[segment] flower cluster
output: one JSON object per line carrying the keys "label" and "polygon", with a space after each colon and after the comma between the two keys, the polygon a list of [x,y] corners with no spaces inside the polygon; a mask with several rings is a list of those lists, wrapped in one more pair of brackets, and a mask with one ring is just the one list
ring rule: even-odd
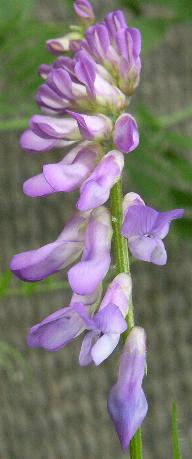
{"label": "flower cluster", "polygon": [[[128,27],[123,13],[119,11],[109,13],[102,23],[96,23],[93,9],[88,0],[76,0],[73,6],[81,21],[81,25],[62,38],[47,41],[47,49],[58,56],[52,65],[42,64],[39,71],[44,81],[37,93],[36,99],[42,114],[34,115],[21,138],[21,145],[30,155],[64,147],[68,150],[63,159],[54,164],[45,164],[41,173],[27,180],[23,188],[26,195],[32,197],[48,196],[53,193],[79,191],[76,211],[56,240],[40,248],[15,255],[9,266],[16,276],[25,281],[39,281],[63,269],[68,267],[68,279],[72,292],[70,304],[49,316],[30,330],[28,342],[31,347],[41,347],[49,351],[58,351],[85,331],[79,358],[80,365],[101,364],[114,350],[128,327],[126,319],[132,304],[132,284],[130,274],[122,271],[117,273],[103,294],[102,282],[109,271],[111,263],[111,243],[113,235],[111,214],[109,209],[105,207],[113,187],[121,178],[124,165],[124,154],[128,154],[137,148],[139,141],[138,127],[134,117],[125,111],[139,82],[141,67],[141,38],[139,30]],[[128,335],[121,358],[118,378],[109,395],[108,406],[109,412],[118,434],[123,449],[126,449],[147,413],[147,402],[142,388],[142,384],[146,362],[145,351],[145,331],[135,326]],[[164,266],[167,259],[166,251],[162,241],[168,232],[171,221],[184,215],[181,209],[164,212],[158,212],[146,205],[137,193],[129,193],[124,197],[121,237],[127,238],[130,251],[135,258]]]}

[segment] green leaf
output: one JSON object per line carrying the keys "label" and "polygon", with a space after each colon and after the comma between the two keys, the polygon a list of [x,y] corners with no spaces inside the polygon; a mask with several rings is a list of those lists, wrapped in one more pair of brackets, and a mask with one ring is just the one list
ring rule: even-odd
{"label": "green leaf", "polygon": [[177,413],[177,409],[176,402],[173,402],[172,409],[172,439],[173,455],[173,459],[182,459],[180,446],[179,437],[178,426]]}

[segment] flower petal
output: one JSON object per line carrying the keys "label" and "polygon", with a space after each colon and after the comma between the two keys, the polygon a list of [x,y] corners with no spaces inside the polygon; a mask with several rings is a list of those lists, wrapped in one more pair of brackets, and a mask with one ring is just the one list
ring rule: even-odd
{"label": "flower petal", "polygon": [[92,212],[88,225],[85,237],[84,246],[84,251],[82,260],[68,271],[68,276],[69,282],[73,290],[80,295],[89,294],[95,290],[107,273],[109,268],[111,259],[110,252],[112,232],[110,216],[109,212],[103,207],[101,207]]}
{"label": "flower petal", "polygon": [[94,20],[95,17],[92,5],[90,3],[88,0],[75,0],[74,4],[74,8],[77,15],[85,19]]}
{"label": "flower petal", "polygon": [[93,362],[91,352],[93,346],[99,335],[97,331],[91,331],[86,334],[83,340],[80,352],[79,359],[79,364],[82,366],[86,366],[92,363]]}
{"label": "flower petal", "polygon": [[26,195],[30,197],[41,197],[50,195],[55,193],[55,191],[49,184],[46,180],[43,174],[39,174],[24,182],[23,186],[23,190]]}
{"label": "flower petal", "polygon": [[126,318],[129,308],[130,304],[132,300],[132,285],[131,276],[128,274],[124,273],[120,273],[120,274],[116,276],[108,287],[100,306],[100,311],[108,305],[113,304],[117,306],[121,312],[124,318],[125,316]]}
{"label": "flower petal", "polygon": [[93,116],[85,115],[77,113],[67,110],[68,114],[70,114],[77,121],[79,128],[80,131],[84,139],[89,140],[101,139],[108,135],[111,132],[112,128],[112,124],[110,120],[110,119],[103,115]]}
{"label": "flower petal", "polygon": [[93,346],[91,352],[92,359],[95,365],[97,366],[99,365],[110,356],[118,344],[120,338],[120,334],[115,333],[117,334],[106,334],[100,337],[97,341]]}
{"label": "flower petal", "polygon": [[81,188],[80,193],[80,197],[77,204],[77,208],[84,211],[92,209],[97,207],[103,204],[108,200],[112,186],[119,180],[124,166],[124,160],[123,155],[119,152],[114,150],[105,155],[101,162],[97,166],[86,182],[84,182]]}
{"label": "flower petal", "polygon": [[91,173],[95,166],[99,152],[99,148],[96,146],[84,147],[80,145],[77,153],[75,157],[71,163],[66,163],[66,157],[60,162],[56,164],[50,164],[44,166],[43,171],[45,178],[52,188],[59,192],[68,192],[73,191],[79,187],[87,178]]}
{"label": "flower petal", "polygon": [[85,329],[84,324],[82,320],[78,314],[74,311],[72,306],[68,306],[70,307],[63,308],[49,316],[40,323],[34,326],[30,331],[28,338],[28,343],[30,347],[42,347],[49,351],[57,351],[62,348],[69,343],[79,335]]}
{"label": "flower petal", "polygon": [[127,328],[127,323],[124,318],[118,306],[117,306],[113,304],[108,304],[108,305],[98,312],[93,318],[95,324],[98,330],[99,330],[104,334],[120,334],[124,332]]}
{"label": "flower petal", "polygon": [[41,152],[48,151],[57,146],[57,139],[49,138],[42,138],[40,137],[30,130],[26,130],[22,135],[20,141],[21,148],[25,150],[30,153],[37,153]]}
{"label": "flower petal", "polygon": [[147,413],[148,407],[145,395],[141,386],[143,378],[146,361],[145,356],[145,335],[144,330],[139,327],[134,327],[130,333],[127,340],[121,357],[118,380],[116,384],[111,389],[108,400],[108,409],[118,435],[123,450],[125,451],[128,447],[131,440],[141,424]]}
{"label": "flower petal", "polygon": [[116,122],[115,127],[114,138],[114,142],[117,148],[124,153],[128,153],[136,149],[139,144],[139,136],[137,124],[135,120],[131,115],[127,114],[124,114],[120,116]]}
{"label": "flower petal", "polygon": [[76,260],[81,253],[83,248],[83,242],[85,227],[87,216],[83,217],[82,214],[74,216],[68,223],[56,241],[46,245],[36,250],[33,250],[18,254],[13,257],[10,263],[10,268],[15,275],[21,279],[32,282],[41,280],[71,264],[75,260]]}

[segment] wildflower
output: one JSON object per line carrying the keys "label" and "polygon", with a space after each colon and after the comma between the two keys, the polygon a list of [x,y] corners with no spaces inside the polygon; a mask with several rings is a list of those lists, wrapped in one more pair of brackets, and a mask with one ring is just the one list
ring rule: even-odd
{"label": "wildflower", "polygon": [[89,177],[82,185],[80,191],[80,197],[77,203],[77,208],[84,211],[92,209],[98,207],[103,204],[108,200],[112,186],[118,181],[121,176],[124,164],[124,159],[122,153],[114,150],[105,155],[102,159]]}
{"label": "wildflower", "polygon": [[85,235],[83,255],[81,261],[68,270],[68,279],[71,287],[74,292],[80,295],[85,295],[93,293],[94,291],[105,277],[109,269],[111,260],[110,252],[111,246],[112,230],[110,212],[103,206],[94,210],[91,214]]}
{"label": "wildflower", "polygon": [[40,323],[32,327],[28,336],[28,343],[30,347],[41,347],[49,351],[57,351],[64,347],[77,337],[86,329],[86,325],[84,321],[80,316],[76,310],[78,304],[83,305],[88,315],[92,315],[96,309],[101,296],[101,289],[100,287],[91,295],[83,296],[77,295],[73,293],[71,300],[70,305],[61,309],[50,315]]}
{"label": "wildflower", "polygon": [[48,164],[43,166],[43,173],[37,175],[29,179],[24,183],[23,188],[25,194],[31,197],[47,196],[59,192],[70,192],[79,188],[84,181],[88,178],[98,162],[101,154],[99,145],[89,142],[84,142],[79,144],[75,147],[59,162],[55,164]]}
{"label": "wildflower", "polygon": [[10,263],[10,269],[16,276],[23,280],[32,282],[41,280],[47,278],[48,276],[61,270],[73,263],[81,254],[83,250],[83,244],[89,213],[76,212],[76,213],[66,225],[59,237],[55,241],[44,246],[36,250],[33,250],[18,254],[13,257]]}
{"label": "wildflower", "polygon": [[76,0],[74,3],[74,7],[76,14],[85,20],[93,21],[95,18],[94,12],[92,6],[88,0]]}
{"label": "wildflower", "polygon": [[145,333],[143,329],[139,327],[134,327],[130,333],[125,344],[120,362],[118,379],[116,384],[112,388],[109,394],[108,401],[108,408],[109,414],[113,422],[119,438],[123,452],[127,449],[131,440],[138,429],[141,425],[147,413],[148,407],[145,395],[142,388],[142,384],[146,362],[145,349]]}
{"label": "wildflower", "polygon": [[184,212],[183,209],[177,209],[165,212],[159,212],[145,205],[143,201],[140,198],[132,201],[131,205],[127,205],[127,211],[125,208],[125,217],[122,229],[122,235],[128,239],[130,251],[135,258],[153,263],[158,265],[162,265],[166,264],[167,258],[167,254],[164,245],[162,241],[168,234],[171,221],[182,217]]}
{"label": "wildflower", "polygon": [[80,365],[84,366],[93,362],[96,366],[101,363],[113,352],[119,341],[121,333],[127,329],[127,325],[125,318],[128,312],[131,299],[131,295],[132,285],[130,276],[127,274],[121,273],[114,279],[107,289],[106,293],[101,303],[98,313],[90,319],[86,313],[85,308],[80,308],[78,309],[81,316],[85,320],[87,327],[90,331],[86,334],[82,344],[79,360]]}

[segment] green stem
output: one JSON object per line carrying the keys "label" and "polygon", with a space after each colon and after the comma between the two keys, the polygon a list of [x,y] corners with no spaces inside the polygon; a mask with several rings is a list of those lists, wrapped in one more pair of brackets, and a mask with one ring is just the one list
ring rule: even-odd
{"label": "green stem", "polygon": [[[130,265],[129,260],[128,247],[126,239],[121,235],[121,229],[123,218],[123,214],[122,203],[123,199],[122,190],[122,182],[121,180],[114,185],[111,194],[111,211],[112,215],[113,237],[113,242],[114,256],[117,269],[117,272],[120,273],[124,272],[130,274]],[[141,432],[142,431],[138,430],[132,440],[130,444],[130,459],[142,459],[142,443]],[[128,314],[126,318],[128,325],[128,334],[134,325],[134,317],[133,306],[131,302]]]}

